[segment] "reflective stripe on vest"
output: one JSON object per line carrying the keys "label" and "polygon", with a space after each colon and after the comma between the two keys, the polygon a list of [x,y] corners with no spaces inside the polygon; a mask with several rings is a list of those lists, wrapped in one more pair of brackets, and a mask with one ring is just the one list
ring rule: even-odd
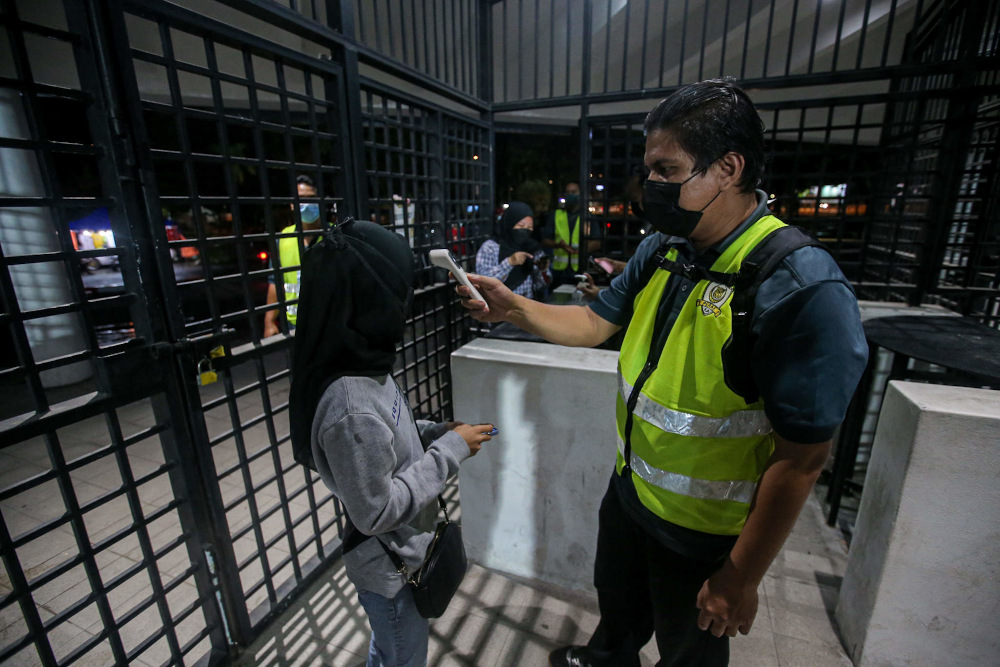
{"label": "reflective stripe on vest", "polygon": [[[757,484],[750,481],[705,480],[666,471],[657,468],[644,461],[633,452],[630,457],[631,461],[630,466],[635,474],[648,483],[676,494],[697,499],[727,501],[733,501],[741,503],[748,503],[752,500]],[[624,458],[624,441],[617,437],[619,456]]]}
{"label": "reflective stripe on vest", "polygon": [[[742,410],[720,418],[698,416],[671,409],[657,403],[641,392],[633,411],[635,416],[668,433],[705,438],[742,438],[763,436],[771,432],[772,428],[763,410]],[[619,371],[618,377],[620,397],[627,403],[633,388],[623,377]]]}
{"label": "reflective stripe on vest", "polygon": [[[637,495],[645,507],[664,520],[693,530],[720,535],[737,535],[742,530],[757,483],[773,450],[773,437],[761,400],[749,405],[726,385],[721,350],[732,334],[731,288],[706,279],[694,282],[658,269],[635,298],[632,317],[619,356],[619,394],[616,408],[620,445],[616,469],[623,471],[625,427],[628,417],[628,399],[650,354],[657,310],[670,280],[683,281],[687,291],[677,293],[685,300],[670,330],[656,366],[642,386],[632,412],[629,463]],[[744,257],[770,232],[784,224],[772,216],[764,216],[741,234],[712,265],[711,271],[736,274]],[[673,248],[666,257],[675,261],[678,252]]]}
{"label": "reflective stripe on vest", "polygon": [[[555,214],[555,239],[557,243],[562,242],[569,243],[574,249],[579,250],[579,241],[581,220],[579,216],[571,236],[569,226],[569,217],[566,210],[557,210]],[[574,271],[579,270],[579,252],[571,260],[568,252],[558,246],[554,247],[552,269],[558,271],[567,269],[572,261],[572,267]]]}
{"label": "reflective stripe on vest", "polygon": [[[297,269],[283,272],[283,284],[285,301],[295,301],[286,305],[286,315],[288,323],[293,326],[297,323],[297,301],[299,293],[300,271]],[[294,266],[298,268],[300,261],[298,238],[294,237],[283,237],[278,240],[279,252],[279,262],[282,267]],[[281,234],[292,234],[296,232],[295,226],[291,225],[281,230]]]}

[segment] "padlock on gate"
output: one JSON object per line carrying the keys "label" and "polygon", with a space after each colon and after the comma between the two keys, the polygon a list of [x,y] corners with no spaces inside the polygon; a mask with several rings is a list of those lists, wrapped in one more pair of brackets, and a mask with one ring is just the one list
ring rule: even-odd
{"label": "padlock on gate", "polygon": [[205,386],[213,383],[218,380],[218,376],[215,370],[212,368],[210,359],[204,359],[198,363],[198,382],[199,386]]}

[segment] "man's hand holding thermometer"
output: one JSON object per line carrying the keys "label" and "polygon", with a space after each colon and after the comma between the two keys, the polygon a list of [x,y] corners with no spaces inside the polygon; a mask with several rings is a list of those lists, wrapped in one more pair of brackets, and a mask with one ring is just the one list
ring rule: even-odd
{"label": "man's hand holding thermometer", "polygon": [[432,249],[429,253],[430,262],[434,265],[449,270],[459,283],[466,287],[469,291],[470,297],[483,302],[485,312],[489,313],[489,308],[479,291],[473,285],[465,271],[457,264],[447,249]]}

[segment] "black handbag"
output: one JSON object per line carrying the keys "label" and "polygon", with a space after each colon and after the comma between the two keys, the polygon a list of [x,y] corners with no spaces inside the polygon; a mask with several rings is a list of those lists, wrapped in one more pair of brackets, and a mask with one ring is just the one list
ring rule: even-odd
{"label": "black handbag", "polygon": [[417,610],[423,618],[438,618],[444,613],[463,579],[468,566],[460,526],[448,518],[447,507],[442,495],[437,497],[445,519],[438,523],[424,560],[420,567],[412,573],[400,557],[379,539],[379,542],[399,572],[407,578],[407,583],[413,586],[413,594]]}

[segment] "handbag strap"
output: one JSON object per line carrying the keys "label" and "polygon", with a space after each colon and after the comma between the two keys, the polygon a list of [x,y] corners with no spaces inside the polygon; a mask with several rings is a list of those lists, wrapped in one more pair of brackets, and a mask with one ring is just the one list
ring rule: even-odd
{"label": "handbag strap", "polygon": [[[391,549],[383,542],[379,536],[375,535],[377,540],[400,574],[404,575],[411,584],[417,584],[405,563],[397,553]],[[446,502],[441,494],[437,497],[440,506],[445,518],[445,522],[450,522],[448,515]]]}

